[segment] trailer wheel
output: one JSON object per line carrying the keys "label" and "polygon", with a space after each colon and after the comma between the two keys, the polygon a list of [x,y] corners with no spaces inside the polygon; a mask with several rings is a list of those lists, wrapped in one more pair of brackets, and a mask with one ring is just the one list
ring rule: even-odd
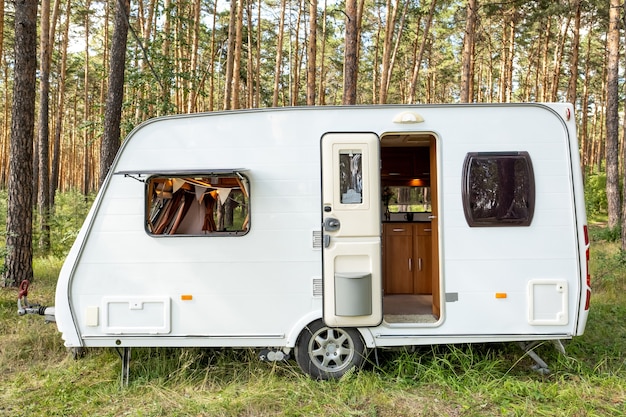
{"label": "trailer wheel", "polygon": [[325,326],[321,320],[316,320],[307,326],[301,333],[295,348],[295,358],[301,370],[316,379],[337,379],[353,368],[360,368],[363,364],[366,354],[366,348],[357,330],[355,329],[333,328]]}

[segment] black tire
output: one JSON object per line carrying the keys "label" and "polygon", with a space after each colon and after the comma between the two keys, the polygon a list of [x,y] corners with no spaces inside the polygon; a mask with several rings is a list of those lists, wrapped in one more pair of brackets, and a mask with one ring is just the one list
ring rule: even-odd
{"label": "black tire", "polygon": [[338,379],[351,369],[359,368],[363,365],[366,355],[366,348],[359,333],[356,329],[344,328],[333,328],[325,326],[321,320],[316,320],[303,329],[299,336],[295,349],[295,358],[300,368],[314,379]]}

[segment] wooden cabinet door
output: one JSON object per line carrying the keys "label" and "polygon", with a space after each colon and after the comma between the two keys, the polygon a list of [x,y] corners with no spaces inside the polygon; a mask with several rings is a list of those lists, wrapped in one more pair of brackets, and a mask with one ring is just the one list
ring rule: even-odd
{"label": "wooden cabinet door", "polygon": [[432,294],[432,244],[431,242],[432,236],[430,223],[421,223],[415,225],[414,236],[414,267],[415,273],[414,292],[417,294]]}
{"label": "wooden cabinet door", "polygon": [[385,294],[413,294],[414,289],[413,266],[413,232],[411,224],[385,224],[384,230],[385,238],[384,242],[385,260]]}

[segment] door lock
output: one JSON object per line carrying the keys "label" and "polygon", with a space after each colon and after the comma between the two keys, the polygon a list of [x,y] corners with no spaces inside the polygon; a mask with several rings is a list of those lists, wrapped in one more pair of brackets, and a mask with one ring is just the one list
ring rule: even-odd
{"label": "door lock", "polygon": [[325,219],[324,224],[324,229],[327,231],[335,231],[339,230],[340,226],[340,221],[335,218],[329,217]]}

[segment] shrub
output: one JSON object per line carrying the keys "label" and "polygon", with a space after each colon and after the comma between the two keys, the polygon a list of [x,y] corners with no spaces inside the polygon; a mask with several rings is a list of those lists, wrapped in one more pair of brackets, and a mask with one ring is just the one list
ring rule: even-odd
{"label": "shrub", "polygon": [[602,172],[598,173],[591,173],[587,175],[585,185],[585,201],[587,214],[590,216],[597,216],[607,212],[606,179],[606,174]]}

